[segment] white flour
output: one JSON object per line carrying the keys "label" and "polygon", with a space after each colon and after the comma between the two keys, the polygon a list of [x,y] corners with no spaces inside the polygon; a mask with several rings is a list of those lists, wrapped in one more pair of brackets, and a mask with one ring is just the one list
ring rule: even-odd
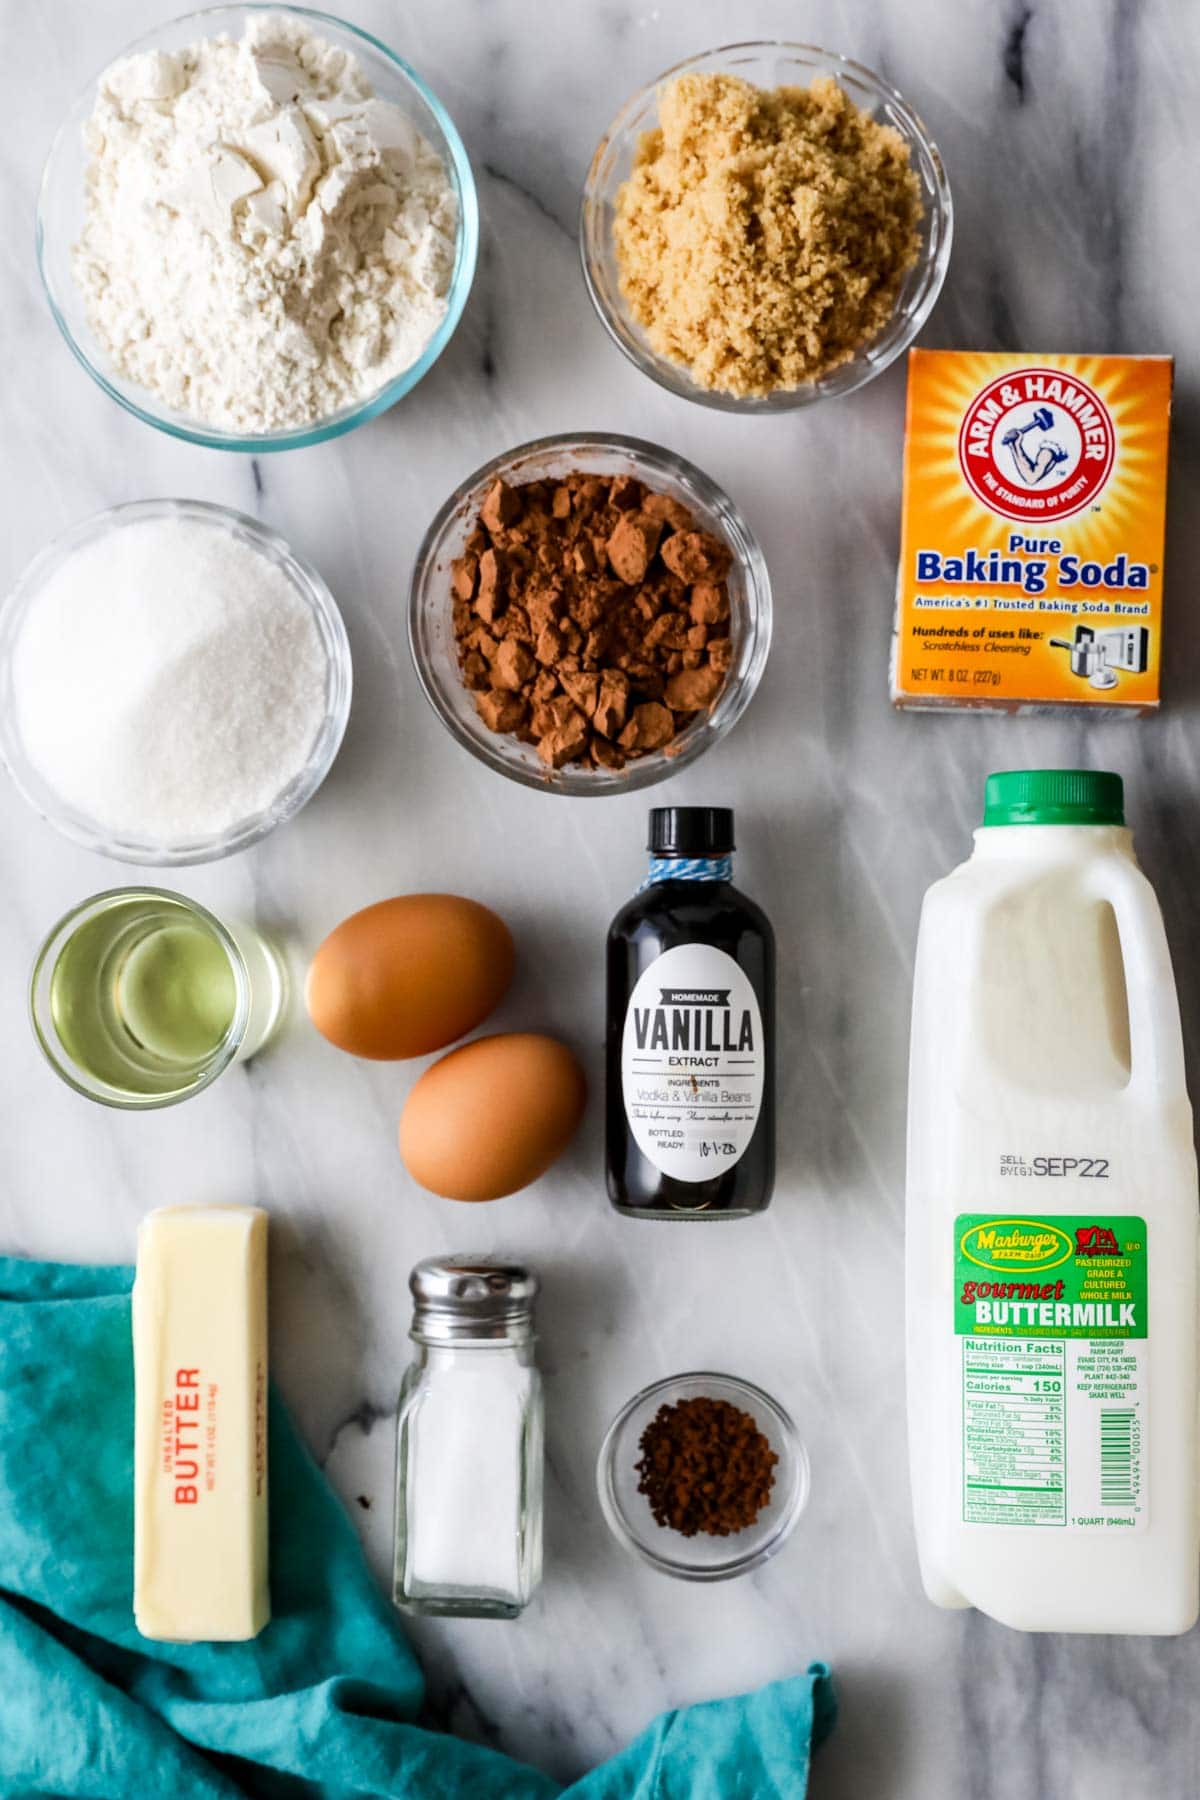
{"label": "white flour", "polygon": [[326,711],[327,658],[309,609],[281,568],[221,526],[181,519],[132,522],[85,544],[65,560],[32,603],[13,651],[16,726],[30,761],[57,795],[112,833],[174,846],[225,831],[268,808],[307,762]]}
{"label": "white flour", "polygon": [[444,314],[455,251],[457,204],[443,162],[398,107],[376,98],[358,62],[295,18],[270,13],[249,19],[241,41],[217,36],[173,53],[147,53],[116,63],[104,75],[84,139],[90,154],[83,229],[73,262],[92,328],[121,374],[206,424],[252,433],[310,423],[375,392],[418,358]]}

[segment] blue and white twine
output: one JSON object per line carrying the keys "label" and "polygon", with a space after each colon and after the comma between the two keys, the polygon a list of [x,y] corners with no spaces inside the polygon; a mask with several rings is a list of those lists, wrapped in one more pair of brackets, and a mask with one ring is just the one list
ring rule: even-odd
{"label": "blue and white twine", "polygon": [[728,882],[732,880],[733,866],[732,856],[726,855],[722,857],[700,858],[651,857],[647,875],[638,891],[643,891],[654,884],[669,880],[684,880],[704,882]]}

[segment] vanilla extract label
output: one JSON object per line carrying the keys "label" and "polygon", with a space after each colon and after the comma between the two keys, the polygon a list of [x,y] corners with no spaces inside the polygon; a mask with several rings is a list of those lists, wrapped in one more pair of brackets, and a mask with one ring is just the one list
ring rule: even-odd
{"label": "vanilla extract label", "polygon": [[662,1172],[683,1181],[708,1181],[739,1160],[751,1141],[762,1107],[765,1067],[762,1018],[752,983],[730,956],[710,945],[690,944],[668,950],[641,975],[628,1001],[622,1040],[622,1083],[625,1112],[639,1150]]}
{"label": "vanilla extract label", "polygon": [[634,1038],[637,1049],[679,1052],[753,1054],[755,1047],[755,1027],[751,1009],[743,1008],[735,1017],[729,989],[699,990],[663,989],[658,1006],[635,1008],[633,1019]]}

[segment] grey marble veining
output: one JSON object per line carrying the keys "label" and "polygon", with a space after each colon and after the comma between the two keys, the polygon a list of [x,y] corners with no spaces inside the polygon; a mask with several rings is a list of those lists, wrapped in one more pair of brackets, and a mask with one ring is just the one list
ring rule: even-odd
{"label": "grey marble veining", "polygon": [[[517,1247],[542,1265],[549,1406],[548,1579],[519,1624],[420,1624],[435,1717],[567,1776],[614,1749],[662,1707],[752,1685],[828,1656],[842,1684],[843,1720],[813,1779],[817,1800],[1183,1800],[1200,1789],[1200,1641],[1037,1639],[929,1607],[919,1590],[909,1516],[902,1396],[902,1188],[907,1009],[920,894],[966,852],[988,768],[1084,758],[1124,772],[1141,855],[1161,894],[1176,955],[1193,1069],[1200,1076],[1200,966],[1196,962],[1200,526],[1196,526],[1198,346],[1195,319],[1198,9],[1179,0],[882,0],[875,6],[664,0],[660,4],[354,0],[350,15],[400,50],[443,96],[464,134],[478,173],[485,231],[479,277],[461,330],[434,373],[397,411],[333,446],[250,462],[176,444],[128,419],[88,382],[59,340],[40,295],[32,251],[32,196],[53,125],[78,87],[128,39],[175,10],[168,0],[0,0],[0,71],[6,115],[0,267],[5,468],[0,587],[53,532],[104,504],[167,492],[224,501],[264,517],[318,562],[343,606],[356,660],[356,705],[343,753],[327,786],[301,818],[248,856],[180,878],[185,891],[288,933],[298,962],[346,911],[397,890],[450,887],[490,901],[517,930],[521,971],[496,1023],[546,1026],[577,1043],[600,1090],[601,947],[608,918],[641,878],[645,798],[573,804],[514,789],[460,755],[423,704],[407,660],[403,614],[410,561],[428,518],[456,480],[502,447],[553,429],[610,428],[652,437],[694,459],[735,495],[761,536],[776,584],[776,645],[757,701],[731,739],[659,795],[736,805],[740,880],[772,915],[781,944],[781,1183],[768,1215],[720,1232],[622,1222],[607,1212],[599,1179],[600,1105],[567,1160],[534,1190],[490,1209],[464,1210],[420,1194],[402,1174],[393,1133],[410,1071],[344,1060],[298,1024],[270,1054],[188,1106],[133,1120],[84,1105],[39,1063],[24,1020],[23,993],[34,944],[60,910],[124,872],[62,842],[0,785],[1,1243],[29,1255],[127,1259],[141,1213],[170,1199],[260,1200],[274,1215],[273,1370],[384,1574],[390,1554],[391,1413],[406,1357],[408,1267],[437,1248]],[[952,273],[924,342],[995,348],[1172,351],[1179,360],[1168,560],[1168,705],[1142,723],[892,716],[884,692],[898,526],[903,367],[853,398],[780,420],[724,418],[662,394],[624,363],[592,316],[576,266],[577,193],[596,138],[629,91],[683,55],[731,38],[776,35],[831,45],[886,73],[922,112],[946,156],[957,209]],[[675,1584],[625,1560],[608,1538],[594,1499],[593,1461],[606,1421],[637,1385],[673,1369],[726,1366],[774,1390],[795,1413],[814,1459],[813,1504],[785,1553],[749,1578],[715,1590]]]}

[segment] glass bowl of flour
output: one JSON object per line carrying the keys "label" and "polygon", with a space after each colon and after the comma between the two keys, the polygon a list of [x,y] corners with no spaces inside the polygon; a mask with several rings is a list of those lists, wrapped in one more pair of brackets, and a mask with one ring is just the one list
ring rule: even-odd
{"label": "glass bowl of flour", "polygon": [[432,367],[458,325],[472,283],[478,246],[478,204],[466,149],[445,109],[412,69],[378,40],[327,14],[289,7],[222,6],[187,15],[144,36],[115,58],[80,95],[58,131],[45,167],[37,217],[37,256],[50,308],[72,351],[104,391],[141,420],[193,443],[255,454],[316,444],[374,418],[408,393]]}
{"label": "glass bowl of flour", "polygon": [[268,527],[229,509],[197,501],[158,499],[117,506],[78,524],[48,544],[27,568],[0,610],[0,754],[23,798],[64,835],[96,852],[129,863],[171,867],[216,860],[253,845],[297,813],[320,787],[339,749],[349,714],[352,681],[349,645],[340,612],[321,576]]}

